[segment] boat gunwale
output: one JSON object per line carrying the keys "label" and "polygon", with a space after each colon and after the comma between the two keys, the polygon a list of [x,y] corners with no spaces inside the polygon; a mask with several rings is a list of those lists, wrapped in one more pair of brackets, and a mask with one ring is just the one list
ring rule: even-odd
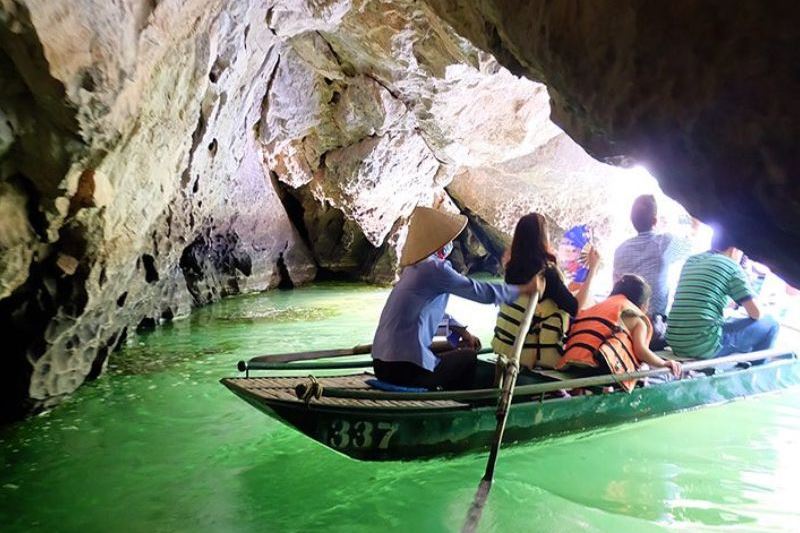
{"label": "boat gunwale", "polygon": [[[444,399],[462,401],[497,398],[501,392],[498,388],[451,391],[439,391],[419,393],[350,390],[330,387],[322,390],[322,396],[359,399],[380,399],[393,400],[414,399],[424,395],[425,399],[432,400]],[[620,374],[607,374],[539,384],[518,385],[514,395],[536,394],[594,386],[615,385],[625,381],[670,374],[671,369],[664,367],[655,369],[641,370]],[[757,352],[730,355],[722,357],[698,360],[683,364],[684,371],[716,368],[724,365],[767,360],[797,360],[796,352],[789,350],[771,349]],[[766,363],[754,366],[762,366]]]}
{"label": "boat gunwale", "polygon": [[[394,416],[419,416],[423,414],[444,414],[449,411],[454,412],[492,410],[496,409],[495,403],[490,403],[487,398],[451,400],[462,405],[432,406],[423,408],[410,406],[386,407],[354,404],[349,406],[318,403],[312,401],[307,403],[300,400],[289,400],[265,398],[231,381],[235,379],[255,379],[253,378],[224,378],[219,381],[235,394],[251,403],[250,400],[262,404],[287,408],[300,408],[327,413],[337,413],[346,415],[367,413],[376,414],[390,414]],[[761,364],[711,375],[699,375],[684,379],[699,380],[709,380],[760,372],[766,369],[800,363],[794,352],[782,352],[782,357],[776,357]],[[581,395],[565,397],[536,398],[534,394],[516,394],[512,406],[518,407],[539,404],[549,404],[586,398]],[[682,380],[671,380],[638,388],[652,389],[668,386],[680,387]],[[629,395],[630,393],[619,390],[604,395]],[[419,397],[417,401],[425,401],[428,399]],[[303,376],[279,376],[288,378]],[[363,398],[349,398],[355,400]],[[417,393],[421,395],[429,393]],[[715,405],[711,403],[703,405]]]}

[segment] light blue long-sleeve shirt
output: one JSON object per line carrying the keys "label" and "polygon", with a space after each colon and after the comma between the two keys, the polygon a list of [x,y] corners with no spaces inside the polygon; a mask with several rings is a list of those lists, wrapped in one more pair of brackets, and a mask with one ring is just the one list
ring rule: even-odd
{"label": "light blue long-sleeve shirt", "polygon": [[671,264],[687,259],[691,250],[691,241],[687,238],[681,238],[668,234],[661,234],[650,231],[640,233],[636,236],[625,241],[615,251],[613,271],[613,279],[615,283],[625,274],[635,274],[641,276],[650,285],[652,292],[649,308],[651,314],[666,314],[669,294],[668,271]]}
{"label": "light blue long-sleeve shirt", "polygon": [[433,372],[440,359],[429,349],[437,327],[443,319],[450,293],[476,302],[496,305],[513,302],[520,296],[520,289],[516,286],[476,281],[460,274],[454,270],[448,261],[432,256],[403,270],[398,282],[390,294],[382,313],[373,342],[372,353],[373,358],[388,362],[410,362]]}

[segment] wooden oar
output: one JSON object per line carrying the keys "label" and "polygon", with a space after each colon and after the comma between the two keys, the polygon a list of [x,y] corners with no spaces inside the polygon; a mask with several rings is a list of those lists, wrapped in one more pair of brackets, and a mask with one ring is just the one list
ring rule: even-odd
{"label": "wooden oar", "polygon": [[497,422],[495,434],[483,478],[481,480],[473,502],[468,512],[467,519],[462,530],[465,533],[472,533],[476,530],[492,484],[495,467],[505,428],[519,370],[519,361],[521,353],[539,298],[538,294],[534,293],[531,297],[521,323],[519,331],[513,346],[512,358],[508,363],[504,372],[502,392],[498,404],[496,415]]}
{"label": "wooden oar", "polygon": [[[369,367],[372,366],[372,359],[365,359],[357,361],[347,361],[343,362],[329,361],[319,361],[315,362],[307,359],[296,359],[293,361],[274,362],[270,355],[252,359],[248,362],[240,361],[238,367],[240,371],[255,370],[309,370],[332,369],[345,369]],[[435,343],[430,348],[435,352],[445,351],[445,347]],[[483,348],[476,353],[483,354],[492,353],[492,348]],[[453,346],[448,343],[446,349],[453,349]],[[351,353],[346,355],[360,355]],[[322,352],[328,353],[334,350]],[[341,357],[342,355],[336,355],[335,357]],[[322,353],[320,352],[310,352],[313,353]]]}
{"label": "wooden oar", "polygon": [[271,354],[254,357],[249,359],[249,363],[258,362],[281,363],[300,361],[306,361],[310,360],[368,354],[372,351],[372,344],[357,345],[351,348],[322,350],[308,352],[304,352],[277,354]]}
{"label": "wooden oar", "polygon": [[[276,363],[288,363],[300,361],[308,361],[341,357],[370,354],[372,350],[372,344],[357,345],[352,348],[322,350],[307,352],[302,352],[278,354],[270,354],[258,356],[249,359],[247,362],[243,361],[238,362],[238,369],[243,372],[248,369],[277,369],[272,366],[258,366],[262,364],[272,365]],[[436,341],[430,347],[433,352],[436,353],[453,349],[452,345],[446,341]]]}

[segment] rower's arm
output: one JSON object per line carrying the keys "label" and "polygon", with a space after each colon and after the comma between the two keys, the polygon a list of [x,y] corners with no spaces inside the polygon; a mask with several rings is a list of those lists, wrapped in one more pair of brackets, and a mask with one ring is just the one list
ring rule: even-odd
{"label": "rower's arm", "polygon": [[500,305],[501,303],[514,302],[521,294],[520,286],[485,282],[474,280],[460,274],[447,264],[440,264],[437,272],[438,280],[435,281],[442,292],[453,294],[479,303]]}

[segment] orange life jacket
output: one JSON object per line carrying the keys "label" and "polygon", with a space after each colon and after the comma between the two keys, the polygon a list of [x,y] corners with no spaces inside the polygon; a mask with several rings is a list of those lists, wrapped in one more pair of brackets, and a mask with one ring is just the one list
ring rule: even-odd
{"label": "orange life jacket", "polygon": [[[615,374],[621,374],[636,371],[640,361],[635,353],[631,336],[623,320],[623,314],[627,312],[643,319],[647,326],[646,345],[652,336],[652,326],[648,317],[623,295],[615,295],[594,306],[579,312],[572,324],[567,337],[564,355],[556,366],[557,370],[571,365],[580,367],[599,368],[604,364]],[[634,388],[636,380],[628,380],[620,383],[623,389],[629,392]]]}

